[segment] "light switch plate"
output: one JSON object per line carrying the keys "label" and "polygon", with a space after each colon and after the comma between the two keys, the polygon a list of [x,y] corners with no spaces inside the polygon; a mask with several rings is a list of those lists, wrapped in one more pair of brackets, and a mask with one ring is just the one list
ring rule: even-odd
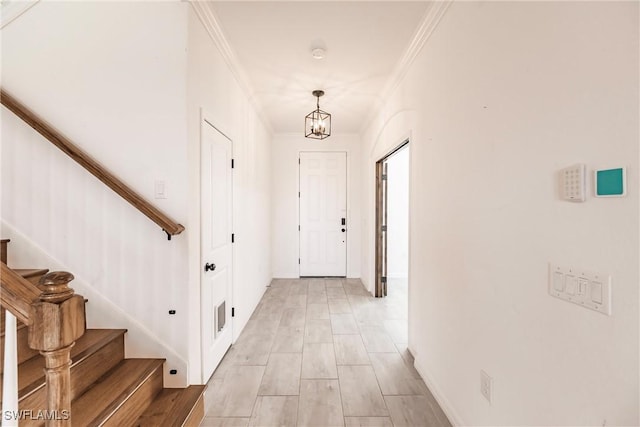
{"label": "light switch plate", "polygon": [[555,297],[590,309],[606,315],[611,315],[611,278],[608,274],[598,273],[591,271],[573,268],[550,263],[549,268],[548,290],[549,294]]}
{"label": "light switch plate", "polygon": [[584,202],[586,199],[586,168],[584,164],[577,164],[563,169],[559,171],[560,187],[561,199],[574,202]]}
{"label": "light switch plate", "polygon": [[155,199],[165,199],[167,198],[167,194],[166,181],[156,180],[155,182],[154,191],[154,195]]}

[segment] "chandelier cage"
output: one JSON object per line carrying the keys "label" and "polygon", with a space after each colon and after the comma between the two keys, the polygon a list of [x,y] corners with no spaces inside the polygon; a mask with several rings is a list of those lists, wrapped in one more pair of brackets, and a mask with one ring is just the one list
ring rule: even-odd
{"label": "chandelier cage", "polygon": [[324,95],[324,91],[316,90],[312,92],[313,96],[317,97],[317,108],[306,116],[305,117],[305,137],[315,139],[325,139],[331,135],[331,114],[320,109],[319,104],[319,97]]}

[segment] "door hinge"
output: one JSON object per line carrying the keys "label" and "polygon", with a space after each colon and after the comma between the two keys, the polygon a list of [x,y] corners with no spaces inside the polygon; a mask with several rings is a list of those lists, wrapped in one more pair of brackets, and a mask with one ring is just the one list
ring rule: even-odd
{"label": "door hinge", "polygon": [[298,161],[300,165],[301,163],[301,161],[299,157]]}
{"label": "door hinge", "polygon": [[235,235],[236,234],[232,233],[231,238],[231,242],[234,243],[235,241]]}
{"label": "door hinge", "polygon": [[300,199],[300,192],[298,192],[298,196]]}
{"label": "door hinge", "polygon": [[381,178],[383,180],[387,180],[387,175],[385,174],[383,174]]}
{"label": "door hinge", "polygon": [[387,283],[387,278],[386,276],[382,276],[381,278],[381,282],[383,283]]}
{"label": "door hinge", "polygon": [[301,229],[300,224],[298,227],[299,232]]}
{"label": "door hinge", "polygon": [[388,226],[384,225],[382,226],[381,227],[381,231],[385,232],[387,231],[387,227]]}
{"label": "door hinge", "polygon": [[300,265],[300,259],[299,257],[298,262]]}
{"label": "door hinge", "polygon": [[231,317],[235,317],[235,309],[233,306],[231,312]]}
{"label": "door hinge", "polygon": [[231,168],[233,169],[235,166],[235,161],[233,160],[236,160],[232,158],[231,161]]}

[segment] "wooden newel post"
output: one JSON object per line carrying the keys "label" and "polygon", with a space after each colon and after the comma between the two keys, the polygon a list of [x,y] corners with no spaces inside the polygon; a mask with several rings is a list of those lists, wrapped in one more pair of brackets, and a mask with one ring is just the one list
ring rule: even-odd
{"label": "wooden newel post", "polygon": [[34,320],[29,326],[29,346],[33,349],[39,350],[45,360],[45,368],[47,399],[47,406],[45,416],[47,427],[71,426],[71,389],[70,370],[71,364],[70,351],[76,340],[85,333],[85,319],[84,298],[79,295],[74,295],[74,290],[67,285],[75,278],[70,272],[51,272],[42,277],[38,285],[42,292],[38,300],[31,305],[30,319]]}

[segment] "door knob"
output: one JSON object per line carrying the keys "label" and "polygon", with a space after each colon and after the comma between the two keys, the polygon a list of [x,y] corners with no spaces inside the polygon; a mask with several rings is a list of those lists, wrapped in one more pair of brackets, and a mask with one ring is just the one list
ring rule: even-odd
{"label": "door knob", "polygon": [[205,272],[210,271],[214,271],[216,269],[216,265],[213,263],[206,263],[204,268]]}
{"label": "door knob", "polygon": [[341,229],[342,232],[346,232],[346,229],[344,228]]}

